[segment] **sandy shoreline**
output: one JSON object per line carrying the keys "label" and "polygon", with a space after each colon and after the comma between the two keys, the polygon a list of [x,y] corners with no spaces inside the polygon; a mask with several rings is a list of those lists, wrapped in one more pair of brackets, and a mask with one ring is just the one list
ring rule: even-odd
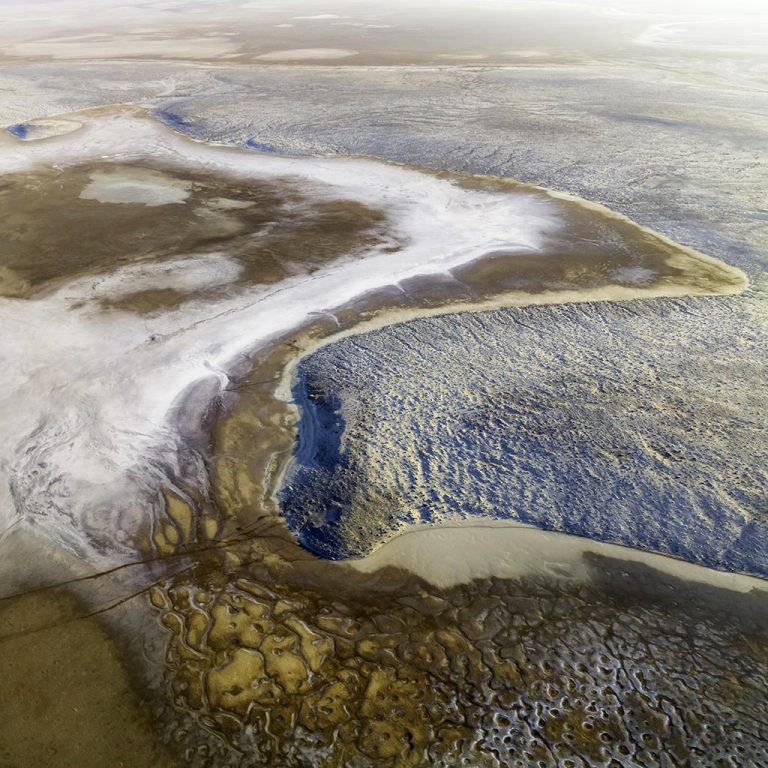
{"label": "sandy shoreline", "polygon": [[434,585],[444,588],[484,578],[514,578],[542,575],[579,583],[590,581],[590,571],[585,555],[591,554],[644,565],[664,574],[688,581],[743,593],[758,590],[768,591],[768,582],[752,576],[715,570],[664,555],[596,541],[559,532],[547,531],[512,521],[492,520],[467,520],[407,529],[362,559],[342,561],[361,573],[370,573],[389,566],[408,570]]}

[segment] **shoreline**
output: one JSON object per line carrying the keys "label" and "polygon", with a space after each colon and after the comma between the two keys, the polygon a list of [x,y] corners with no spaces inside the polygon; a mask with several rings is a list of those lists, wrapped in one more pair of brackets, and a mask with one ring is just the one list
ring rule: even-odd
{"label": "shoreline", "polygon": [[[670,240],[597,203],[510,180],[492,184],[487,176],[441,174],[362,158],[302,159],[266,156],[239,147],[206,145],[148,116],[146,107],[94,108],[82,129],[93,145],[84,153],[67,135],[20,147],[2,162],[6,173],[50,162],[55,152],[65,167],[104,151],[114,161],[118,147],[121,161],[164,160],[175,166],[185,161],[195,167],[210,160],[210,168],[242,180],[278,179],[289,175],[320,191],[392,212],[393,237],[405,240],[396,253],[375,247],[356,259],[342,258],[304,278],[291,278],[272,287],[240,293],[200,313],[189,307],[157,315],[148,334],[144,318],[121,312],[102,317],[85,308],[72,313],[69,305],[79,294],[70,297],[64,288],[19,307],[43,328],[49,326],[52,308],[77,330],[83,327],[97,337],[112,327],[134,346],[130,358],[122,354],[119,364],[129,369],[120,386],[131,386],[134,405],[125,409],[111,399],[104,404],[105,429],[141,432],[148,454],[165,454],[168,436],[165,430],[176,419],[189,391],[216,374],[221,388],[236,383],[238,363],[256,352],[282,346],[280,339],[301,337],[319,316],[330,315],[343,329],[320,340],[319,345],[413,318],[514,306],[724,294],[743,291],[749,283],[740,270]],[[501,248],[513,261],[560,233],[573,211],[595,213],[606,220],[631,227],[631,236],[651,237],[666,250],[659,263],[672,269],[657,275],[651,284],[619,284],[611,276],[601,277],[603,285],[552,290],[545,282],[535,290],[479,288],[463,299],[434,279],[457,267],[477,271]],[[95,374],[79,383],[84,397],[98,398],[120,371],[102,370],[103,361],[94,361]],[[110,447],[109,479],[131,470],[137,449],[119,441]],[[275,395],[291,408],[285,385],[292,380],[297,361],[319,343],[314,338],[284,370]],[[434,286],[422,296],[408,294],[400,284],[415,277]],[[460,231],[456,217],[471,225],[483,211],[489,220],[462,233],[458,244],[447,236]],[[356,170],[375,171],[374,187],[361,188]],[[424,208],[423,192],[439,192],[437,201]],[[155,372],[151,380],[133,373],[144,365]],[[398,289],[409,299],[410,308],[389,294]],[[455,223],[436,243],[433,236],[449,221]],[[68,282],[82,293],[90,286],[87,280]],[[66,530],[62,535],[83,544],[79,531]],[[286,468],[278,468],[272,488],[279,486]],[[682,258],[692,270],[681,269],[677,261]],[[702,273],[710,282],[697,282]],[[235,322],[238,333],[229,332]]]}
{"label": "shoreline", "polygon": [[[363,558],[334,561],[366,575],[389,566],[409,571],[435,586],[445,588],[467,583],[472,580],[489,578],[510,579],[532,576],[545,576],[578,583],[587,583],[592,579],[586,556],[592,555],[646,566],[667,576],[741,593],[763,591],[768,599],[768,581],[755,576],[717,570],[666,555],[598,541],[562,532],[550,531],[512,521],[496,520],[458,520],[450,523],[411,527],[385,542],[376,550]],[[460,557],[454,559],[453,552],[460,552]]]}

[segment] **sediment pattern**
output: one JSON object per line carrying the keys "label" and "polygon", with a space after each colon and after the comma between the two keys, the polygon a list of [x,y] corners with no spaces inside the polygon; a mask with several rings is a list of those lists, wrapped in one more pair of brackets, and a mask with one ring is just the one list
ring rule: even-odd
{"label": "sediment pattern", "polygon": [[368,583],[364,590],[345,572],[312,586],[298,569],[277,569],[274,555],[253,568],[177,582],[152,596],[171,635],[168,657],[169,706],[161,719],[168,738],[192,766],[466,766],[496,768],[503,766],[611,766],[760,766],[768,760],[768,727],[761,713],[768,668],[764,596],[726,596],[620,562],[594,560],[595,584],[579,588],[548,581],[485,580],[443,591],[395,572]]}
{"label": "sediment pattern", "polygon": [[[165,431],[165,412],[186,420],[164,353],[132,357],[125,350],[161,350],[173,335],[180,339],[166,356],[218,362],[218,352],[184,335],[201,318],[173,313],[189,299],[216,302],[228,290],[207,280],[258,281],[244,250],[183,271],[194,283],[126,294],[102,274],[55,303],[7,301],[22,314],[3,325],[30,329],[18,346],[48,345],[35,378],[8,388],[7,424],[27,442],[9,441],[16,486],[1,511],[22,510],[41,532],[87,551],[149,553],[169,562],[184,548],[220,548],[186,577],[165,580],[152,599],[168,633],[167,704],[157,725],[181,763],[196,766],[502,766],[762,766],[767,764],[764,701],[767,684],[765,626],[750,621],[766,603],[762,596],[730,613],[702,599],[702,589],[662,584],[667,600],[616,591],[625,574],[636,589],[642,573],[596,563],[595,586],[579,589],[546,582],[483,581],[445,592],[397,574],[356,577],[297,549],[283,527],[257,531],[248,527],[274,510],[263,505],[278,452],[291,450],[290,420],[275,404],[237,409],[244,423],[218,426],[214,513],[200,514],[204,496],[188,476],[156,506],[108,471],[121,452],[98,452],[104,437],[129,446],[130,469],[152,493],[173,463],[143,439]],[[603,202],[675,238],[759,275],[765,262],[765,68],[761,63],[680,56],[632,66],[586,60],[563,66],[488,70],[191,68],[175,62],[5,64],[3,118],[33,139],[24,150],[56,140],[66,126],[29,123],[30,117],[110,103],[152,101],[156,116],[195,138],[241,144],[263,151],[373,155],[398,161],[504,175],[553,186]],[[612,499],[650,490],[662,515],[620,534],[638,534],[645,546],[680,545],[679,554],[754,570],[764,538],[758,501],[764,487],[765,290],[723,303],[664,301],[629,307],[531,310],[545,330],[524,329],[512,313],[498,313],[510,330],[503,345],[485,350],[482,323],[455,331],[468,317],[430,321],[439,332],[434,353],[400,329],[384,332],[404,364],[379,367],[388,390],[371,392],[371,379],[342,368],[334,378],[323,368],[310,383],[333,428],[338,403],[343,417],[329,466],[362,435],[372,438],[371,458],[341,490],[379,490],[399,449],[415,447],[411,435],[386,456],[383,439],[418,421],[417,389],[436,422],[454,406],[455,380],[433,381],[445,336],[464,343],[457,370],[467,391],[479,382],[491,398],[443,424],[461,438],[477,428],[488,449],[515,452],[526,480],[552,491],[565,475],[595,492],[602,469],[613,468]],[[100,406],[109,398],[113,412],[151,410],[134,378],[143,370],[169,399],[151,416],[114,431]],[[322,352],[325,363],[382,362],[381,349],[365,337]],[[375,431],[341,380],[349,374],[361,394],[399,408]],[[488,381],[499,360],[519,369],[546,370],[559,353],[569,376]],[[18,297],[53,287],[48,275],[0,274],[2,292]],[[253,343],[273,311],[252,322],[236,313],[217,326],[220,341],[239,331]],[[474,465],[438,434],[433,441],[452,479]],[[67,473],[84,466],[105,495],[78,507],[84,489],[67,484]],[[367,510],[378,520],[413,515],[414,507],[390,494]],[[425,304],[443,279],[455,291],[454,275],[413,280],[401,287]],[[14,718],[28,718],[22,694],[4,712],[2,738],[19,740]],[[551,332],[564,317],[574,320],[573,349],[551,349]],[[223,384],[228,398],[280,373],[258,367],[247,381]],[[491,427],[493,418],[519,417],[516,445]],[[264,221],[245,221],[245,234],[270,222],[279,207],[262,197]],[[523,465],[536,447],[552,462],[533,475]],[[36,366],[6,365],[13,386]],[[35,669],[37,647],[19,641],[17,649]],[[146,605],[133,616],[130,633],[145,631]],[[646,369],[624,364],[659,346]],[[106,330],[82,321],[90,313],[110,317]],[[255,549],[226,542],[246,534],[260,539]],[[62,394],[38,414],[37,403],[48,390]],[[585,503],[559,495],[555,513]],[[672,513],[678,506],[697,515],[693,527]],[[248,215],[217,211],[207,225]],[[524,483],[518,498],[545,508]],[[392,530],[367,523],[365,535],[387,536]],[[661,484],[650,487],[642,468],[660,472]],[[616,440],[605,440],[605,424],[625,429]],[[82,365],[88,346],[105,365]],[[323,527],[339,512],[320,504]],[[547,279],[580,280],[558,267]],[[629,270],[622,277],[635,286],[645,274]],[[259,261],[260,276],[284,277]],[[97,307],[90,303],[97,285],[106,300]],[[395,491],[420,487],[407,475]],[[155,283],[170,274],[165,267],[149,273]],[[123,154],[123,133],[108,151]],[[73,434],[85,435],[86,451],[72,442]],[[117,708],[99,720],[120,723]],[[109,741],[115,764],[126,756]],[[722,449],[734,440],[734,464]],[[18,272],[33,266],[22,253]],[[21,191],[11,184],[8,205]]]}
{"label": "sediment pattern", "polygon": [[471,517],[507,518],[545,528],[670,554],[713,567],[765,575],[768,552],[764,500],[768,491],[768,442],[762,369],[768,353],[763,318],[746,316],[741,331],[737,377],[729,351],[712,349],[710,328],[731,315],[728,299],[710,303],[682,300],[662,307],[653,302],[519,308],[415,320],[327,345],[300,362],[294,395],[303,407],[299,430],[304,442],[281,490],[283,508],[292,529],[307,548],[329,558],[361,556],[408,525]]}

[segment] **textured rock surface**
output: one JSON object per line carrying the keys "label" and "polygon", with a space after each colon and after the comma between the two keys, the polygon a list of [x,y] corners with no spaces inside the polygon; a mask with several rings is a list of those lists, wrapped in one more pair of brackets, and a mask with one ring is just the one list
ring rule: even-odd
{"label": "textured rock surface", "polygon": [[[295,394],[304,408],[300,429],[305,438],[281,495],[288,522],[306,547],[327,557],[361,556],[406,525],[472,516],[510,518],[541,527],[667,553],[714,567],[768,575],[768,524],[764,504],[768,488],[768,394],[763,373],[768,348],[762,316],[742,310],[730,299],[534,307],[420,319],[325,346],[301,362]],[[720,330],[737,319],[741,332],[734,352]]]}

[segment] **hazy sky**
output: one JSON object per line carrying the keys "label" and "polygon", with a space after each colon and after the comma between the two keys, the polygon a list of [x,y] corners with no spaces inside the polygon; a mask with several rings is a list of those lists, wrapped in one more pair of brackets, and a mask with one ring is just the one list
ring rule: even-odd
{"label": "hazy sky", "polygon": [[333,51],[369,56],[365,63],[399,63],[381,59],[404,53],[403,62],[412,61],[415,52],[447,59],[452,55],[478,61],[494,56],[543,56],[613,55],[632,50],[651,56],[654,52],[697,50],[733,54],[768,55],[768,0],[487,0],[293,0],[0,0],[0,57],[109,58],[133,56],[217,60],[247,56],[266,61],[292,52]]}

